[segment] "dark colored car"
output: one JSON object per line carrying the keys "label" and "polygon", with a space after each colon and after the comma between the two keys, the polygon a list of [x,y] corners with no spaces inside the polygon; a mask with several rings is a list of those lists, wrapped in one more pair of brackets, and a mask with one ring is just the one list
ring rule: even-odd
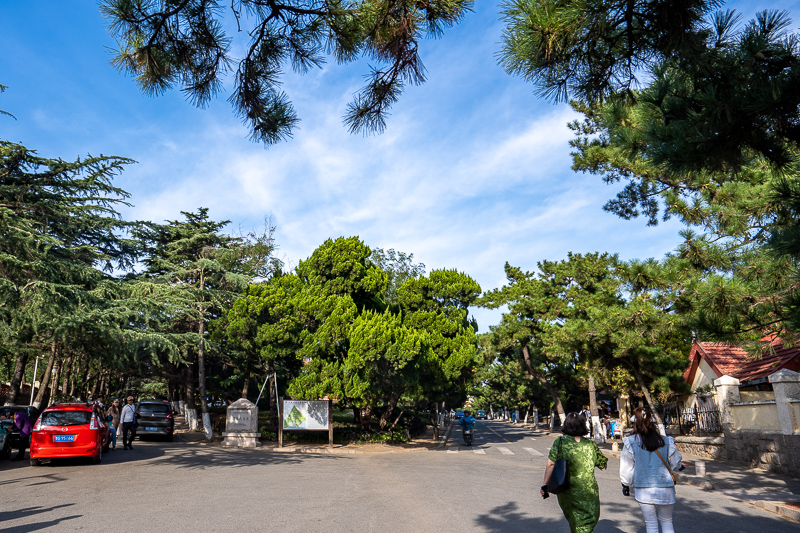
{"label": "dark colored car", "polygon": [[109,441],[108,437],[109,427],[102,412],[97,405],[88,403],[57,403],[45,409],[35,423],[31,437],[30,456],[30,465],[39,466],[42,460],[48,460],[56,458],[88,457],[97,464],[102,460],[102,453],[108,451]]}
{"label": "dark colored car", "polygon": [[457,409],[455,413],[455,418],[456,420],[460,420],[464,415],[464,410],[462,409]]}
{"label": "dark colored car", "polygon": [[141,437],[152,436],[157,436],[166,437],[169,441],[173,441],[174,427],[174,414],[168,401],[154,400],[146,400],[139,403],[136,409],[139,426],[137,430],[137,436]]}
{"label": "dark colored car", "polygon": [[475,418],[478,419],[482,419],[486,420],[487,419],[487,415],[485,410],[477,410]]}
{"label": "dark colored car", "polygon": [[19,430],[13,430],[15,413],[22,411],[26,413],[31,421],[31,423],[35,423],[39,415],[39,411],[34,406],[2,406],[0,409],[0,425],[5,429],[5,435],[0,436],[0,459],[8,459],[13,451],[18,448],[20,434]]}

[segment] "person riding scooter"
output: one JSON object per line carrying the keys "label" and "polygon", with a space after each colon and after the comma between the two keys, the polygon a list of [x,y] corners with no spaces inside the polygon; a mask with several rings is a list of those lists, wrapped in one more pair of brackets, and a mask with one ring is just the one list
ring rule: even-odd
{"label": "person riding scooter", "polygon": [[463,429],[463,439],[466,445],[471,446],[473,441],[473,429],[476,422],[475,418],[472,416],[470,411],[465,411],[460,423]]}

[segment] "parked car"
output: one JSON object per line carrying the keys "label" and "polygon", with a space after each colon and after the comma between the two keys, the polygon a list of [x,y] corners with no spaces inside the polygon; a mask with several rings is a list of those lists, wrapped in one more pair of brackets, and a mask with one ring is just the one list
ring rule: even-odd
{"label": "parked car", "polygon": [[478,419],[482,419],[486,420],[487,418],[486,411],[484,410],[477,410],[475,418]]}
{"label": "parked car", "polygon": [[30,465],[39,466],[43,460],[71,457],[89,457],[95,463],[101,463],[103,452],[108,452],[108,425],[104,415],[97,405],[89,403],[57,403],[44,410],[35,423],[31,437],[30,454]]}
{"label": "parked car", "polygon": [[0,459],[9,459],[12,451],[11,444],[11,433],[10,424],[8,424],[4,421],[0,421]]}
{"label": "parked car", "polygon": [[464,415],[464,410],[462,409],[457,409],[455,413],[455,418],[456,420],[460,420]]}
{"label": "parked car", "polygon": [[138,437],[155,436],[166,437],[169,441],[173,441],[174,427],[174,414],[168,401],[164,400],[146,400],[139,403],[136,409],[139,425],[137,432]]}
{"label": "parked car", "polygon": [[19,430],[13,430],[15,414],[21,411],[26,413],[32,422],[35,422],[39,415],[39,411],[34,406],[2,406],[0,409],[0,425],[5,429],[5,435],[0,435],[0,459],[8,459],[14,449],[17,449],[20,436]]}

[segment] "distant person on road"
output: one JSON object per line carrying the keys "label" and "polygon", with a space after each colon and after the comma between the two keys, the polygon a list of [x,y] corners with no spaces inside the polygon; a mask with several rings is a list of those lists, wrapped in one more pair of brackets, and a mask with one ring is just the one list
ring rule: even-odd
{"label": "distant person on road", "polygon": [[121,416],[120,399],[114,399],[111,405],[106,412],[106,415],[112,417],[112,419],[109,423],[109,431],[111,442],[111,449],[115,451],[116,447],[117,435],[121,421]]}
{"label": "distant person on road", "polygon": [[120,418],[122,426],[122,433],[124,449],[132,449],[132,441],[135,437],[136,431],[136,416],[133,396],[128,396],[126,400],[126,405],[122,408]]}
{"label": "distant person on road", "polygon": [[[459,422],[462,426],[462,438],[466,431],[472,430],[474,428],[476,421],[472,415],[470,411],[464,411],[464,415]],[[467,438],[464,438],[465,443]]]}
{"label": "distant person on road", "polygon": [[20,433],[18,444],[18,454],[11,460],[16,461],[21,461],[25,459],[25,454],[30,438],[32,431],[33,423],[25,412],[19,411],[14,414],[14,429],[19,431]]}
{"label": "distant person on road", "polygon": [[[558,458],[567,459],[569,478],[569,489],[556,495],[563,513],[569,524],[571,533],[591,533],[599,520],[600,512],[599,489],[594,473],[595,468],[606,469],[608,460],[593,440],[582,437],[586,434],[586,425],[583,416],[575,412],[571,412],[566,416],[562,429],[564,435],[556,440],[550,450],[543,483],[546,485]],[[546,498],[546,487],[542,486],[541,495]],[[561,451],[561,457],[559,457],[559,446]]]}
{"label": "distant person on road", "polygon": [[632,435],[624,438],[624,447],[621,454],[620,475],[623,495],[630,496],[630,487],[635,487],[635,497],[644,517],[647,533],[659,533],[659,524],[663,533],[674,533],[673,520],[673,510],[676,502],[674,477],[671,470],[680,468],[682,457],[675,447],[673,438],[660,435],[649,409],[638,407],[634,411],[634,430]]}
{"label": "distant person on road", "polygon": [[588,438],[592,436],[592,423],[591,412],[588,405],[583,405],[583,409],[579,414],[584,417],[587,430],[587,432],[583,435]]}

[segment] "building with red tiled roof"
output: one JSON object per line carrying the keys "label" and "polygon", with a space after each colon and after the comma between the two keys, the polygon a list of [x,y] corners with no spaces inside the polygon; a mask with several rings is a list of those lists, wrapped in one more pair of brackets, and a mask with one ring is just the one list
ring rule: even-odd
{"label": "building with red tiled roof", "polygon": [[736,344],[728,343],[694,342],[689,357],[690,364],[684,374],[684,378],[693,391],[712,385],[713,381],[723,375],[727,375],[739,379],[741,387],[771,390],[766,377],[782,369],[797,371],[800,369],[800,346],[785,347],[782,340],[775,335],[763,338],[764,350],[760,358],[755,357]]}

